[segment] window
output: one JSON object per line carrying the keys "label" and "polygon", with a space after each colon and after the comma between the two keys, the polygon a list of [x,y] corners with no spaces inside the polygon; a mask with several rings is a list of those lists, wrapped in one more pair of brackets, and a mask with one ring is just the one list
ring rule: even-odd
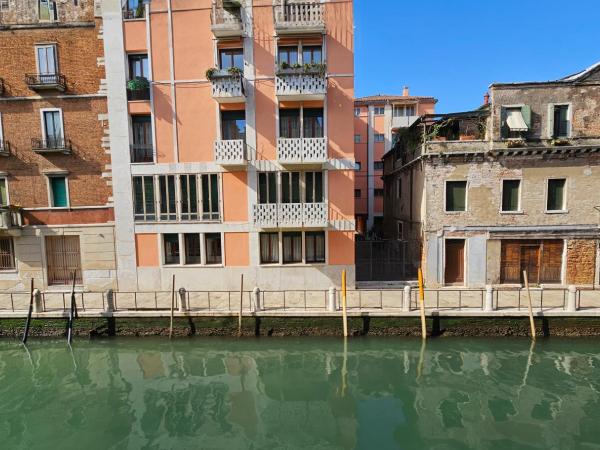
{"label": "window", "polygon": [[7,178],[2,177],[1,179],[0,177],[0,206],[8,206],[9,202],[8,195],[8,183]]}
{"label": "window", "polygon": [[47,236],[45,239],[48,285],[70,285],[73,280],[73,273],[75,273],[75,280],[76,284],[83,284],[81,267],[80,238],[76,235],[65,235],[61,236]]}
{"label": "window", "polygon": [[133,163],[141,163],[152,162],[154,161],[153,150],[153,144],[151,120],[151,115],[134,115],[132,118],[132,138],[131,161]]}
{"label": "window", "polygon": [[179,235],[172,233],[170,234],[163,234],[164,265],[175,265],[180,264]]}
{"label": "window", "polygon": [[322,46],[303,46],[302,53],[302,64],[318,64],[322,63]]}
{"label": "window", "polygon": [[376,188],[378,189],[374,189],[374,196],[377,197],[383,197],[384,195],[384,189],[380,189]]}
{"label": "window", "polygon": [[196,264],[201,264],[201,254],[200,235],[197,233],[184,233],[185,259],[185,264],[189,265]]}
{"label": "window", "polygon": [[361,189],[355,189],[354,192],[354,197],[357,198],[361,198],[362,194],[362,193]]}
{"label": "window", "polygon": [[239,111],[221,111],[221,136],[222,140],[245,140],[246,130],[245,110]]}
{"label": "window", "polygon": [[278,59],[280,66],[284,63],[290,66],[298,63],[298,46],[286,46],[284,47],[279,47],[278,52]]}
{"label": "window", "polygon": [[520,210],[520,180],[503,180],[502,191],[502,212],[516,212]]}
{"label": "window", "polygon": [[531,120],[531,111],[529,106],[525,105],[523,106],[518,106],[502,107],[501,116],[502,125],[501,127],[502,137],[508,139],[521,139],[529,129]]}
{"label": "window", "polygon": [[374,114],[377,115],[384,115],[385,111],[385,107],[376,107],[378,106],[374,107]]}
{"label": "window", "polygon": [[547,211],[564,211],[566,208],[566,198],[565,194],[566,184],[566,179],[548,179],[547,206]]}
{"label": "window", "polygon": [[199,211],[198,202],[198,183],[196,175],[180,175],[180,196],[181,220],[198,220],[199,218],[198,209]]}
{"label": "window", "polygon": [[152,176],[138,176],[133,178],[134,211],[134,219],[137,221],[152,221],[156,220],[154,181]]}
{"label": "window", "polygon": [[361,112],[361,108],[360,107],[356,107],[355,109],[354,107],[354,114],[356,117],[360,116]]}
{"label": "window", "polygon": [[145,78],[150,79],[148,62],[148,58],[147,54],[128,54],[129,72],[129,79],[141,78]]}
{"label": "window", "polygon": [[384,163],[381,161],[375,161],[374,164],[374,170],[383,170],[384,166]]}
{"label": "window", "polygon": [[553,105],[553,131],[552,138],[566,138],[570,137],[570,109],[569,105]]}
{"label": "window", "polygon": [[305,203],[319,203],[323,202],[323,172],[305,172]]}
{"label": "window", "polygon": [[404,228],[404,223],[400,221],[398,222],[397,223],[397,239],[400,240],[404,240],[404,232],[403,234]]}
{"label": "window", "polygon": [[304,132],[303,135],[304,138],[321,138],[324,136],[323,121],[323,108],[304,108],[303,111]]}
{"label": "window", "polygon": [[325,263],[325,231],[316,231],[314,232],[305,232],[305,255],[306,263]]}
{"label": "window", "polygon": [[10,8],[10,4],[9,0],[0,0],[0,12],[4,12],[9,11]]}
{"label": "window", "polygon": [[277,187],[277,172],[260,172],[258,175],[259,186],[258,199],[259,204],[273,204],[278,202]]}
{"label": "window", "polygon": [[222,258],[221,233],[206,233],[205,236],[205,240],[206,262],[207,265],[213,265],[222,264]]}
{"label": "window", "polygon": [[384,142],[385,140],[385,135],[383,134],[376,133],[374,136],[375,143],[376,142]]}
{"label": "window", "polygon": [[68,207],[69,202],[68,198],[68,194],[67,181],[66,176],[53,175],[48,177],[48,181],[50,189],[50,207],[61,208]]}
{"label": "window", "polygon": [[446,196],[445,200],[446,212],[459,212],[466,211],[466,193],[467,181],[447,181],[445,186],[446,190],[445,195]]}
{"label": "window", "polygon": [[40,45],[35,47],[36,53],[36,59],[38,74],[43,75],[56,75],[58,72],[56,53],[56,45]]}
{"label": "window", "polygon": [[301,203],[300,194],[300,172],[282,172],[281,175],[281,203]]}
{"label": "window", "polygon": [[177,220],[176,201],[175,175],[162,175],[158,177],[159,188],[160,216],[159,214],[160,220],[172,221]]}
{"label": "window", "polygon": [[260,233],[260,260],[262,264],[270,264],[279,262],[279,240],[278,233]]}
{"label": "window", "polygon": [[220,203],[219,188],[219,178],[218,174],[200,174],[201,181],[202,197],[202,216],[203,220],[220,220],[220,208],[219,201]]}
{"label": "window", "polygon": [[42,117],[43,137],[46,142],[46,146],[49,148],[60,148],[63,144],[63,138],[64,136],[61,110],[53,109],[49,110],[41,110]]}
{"label": "window", "polygon": [[300,138],[300,109],[280,109],[280,137],[292,139],[293,138]]}
{"label": "window", "polygon": [[396,117],[404,117],[415,116],[415,113],[416,109],[414,105],[406,105],[408,106],[400,105],[394,105],[393,110],[393,116]]}
{"label": "window", "polygon": [[354,142],[356,143],[360,143],[361,141],[361,135],[359,134],[355,134],[354,137]]}
{"label": "window", "polygon": [[302,263],[302,232],[282,232],[283,248],[283,264]]}
{"label": "window", "polygon": [[244,60],[243,49],[239,48],[234,49],[221,49],[219,52],[219,61],[221,70],[226,70],[233,67],[237,68],[243,71],[244,69]]}
{"label": "window", "polygon": [[55,0],[39,0],[38,8],[39,14],[39,19],[42,21],[58,21],[57,9]]}
{"label": "window", "polygon": [[0,270],[14,270],[15,268],[14,246],[12,237],[0,237]]}
{"label": "window", "polygon": [[361,162],[357,161],[356,160],[354,168],[356,171],[360,171],[362,167]]}
{"label": "window", "polygon": [[396,180],[397,193],[397,197],[399,200],[402,196],[402,179],[400,178]]}

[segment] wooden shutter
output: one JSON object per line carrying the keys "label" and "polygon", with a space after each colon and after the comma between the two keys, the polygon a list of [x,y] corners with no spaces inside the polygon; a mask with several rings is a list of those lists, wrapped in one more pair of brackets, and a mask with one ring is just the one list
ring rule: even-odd
{"label": "wooden shutter", "polygon": [[48,276],[48,285],[67,285],[72,283],[73,272],[76,272],[76,284],[83,284],[81,269],[81,261],[79,236],[50,236],[46,238],[46,252]]}
{"label": "wooden shutter", "polygon": [[521,249],[520,241],[503,240],[501,244],[501,273],[500,275],[501,283],[520,283],[521,279],[520,268],[520,247]]}
{"label": "wooden shutter", "polygon": [[542,243],[542,250],[540,274],[540,282],[545,283],[560,283],[561,281],[562,260],[563,252],[563,240],[544,240]]}

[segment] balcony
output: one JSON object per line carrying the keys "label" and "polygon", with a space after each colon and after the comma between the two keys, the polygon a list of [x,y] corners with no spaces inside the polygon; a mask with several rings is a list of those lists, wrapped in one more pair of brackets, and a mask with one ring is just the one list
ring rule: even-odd
{"label": "balcony", "polygon": [[314,100],[321,101],[325,99],[327,88],[327,81],[324,66],[313,69],[283,69],[278,72],[276,78],[276,94],[280,101],[309,101]]}
{"label": "balcony", "polygon": [[308,34],[321,33],[325,32],[324,10],[323,5],[319,2],[291,2],[288,0],[280,0],[280,4],[274,6],[274,12],[275,30],[278,35],[293,34],[300,34],[304,33]]}
{"label": "balcony", "polygon": [[5,140],[0,139],[0,156],[10,156],[10,142]]}
{"label": "balcony", "polygon": [[327,203],[290,203],[268,204],[254,204],[253,219],[256,227],[265,229],[274,228],[323,228],[328,226],[328,216]]}
{"label": "balcony", "polygon": [[215,37],[219,38],[236,37],[241,37],[243,33],[242,8],[239,0],[214,0],[211,16],[211,29]]}
{"label": "balcony", "polygon": [[4,207],[0,207],[0,231],[20,230],[24,225],[22,210],[22,208],[14,206],[8,206]]}
{"label": "balcony", "polygon": [[1,77],[0,80],[0,96],[4,96],[5,92],[5,88],[4,81]]}
{"label": "balcony", "polygon": [[35,91],[50,90],[56,90],[62,92],[66,91],[66,79],[64,75],[58,74],[25,74],[25,81],[27,85],[30,89]]}
{"label": "balcony", "polygon": [[323,164],[327,162],[328,153],[327,150],[327,138],[297,138],[293,139],[285,138],[279,138],[277,146],[277,158],[279,163],[284,165],[307,164]]}
{"label": "balcony", "polygon": [[148,88],[140,89],[127,89],[127,100],[130,101],[146,101],[150,100],[150,91],[149,86]]}
{"label": "balcony", "polygon": [[72,150],[71,140],[63,138],[58,138],[42,139],[32,138],[32,150],[37,153],[44,154],[70,154]]}
{"label": "balcony", "polygon": [[245,166],[248,160],[247,155],[245,140],[238,139],[240,140],[217,140],[214,144],[214,157],[217,164],[224,166]]}
{"label": "balcony", "polygon": [[144,5],[142,1],[139,2],[139,7],[136,9],[132,9],[124,8],[122,14],[123,20],[129,20],[144,19],[146,15],[146,11]]}
{"label": "balcony", "polygon": [[131,163],[150,163],[154,162],[154,153],[152,145],[144,144],[131,144],[130,147]]}
{"label": "balcony", "polygon": [[238,103],[245,102],[245,96],[243,84],[243,78],[241,74],[228,71],[220,71],[218,70],[211,73],[208,77],[212,84],[212,96],[218,103]]}
{"label": "balcony", "polygon": [[392,119],[392,128],[396,129],[399,128],[407,128],[411,126],[419,117],[420,116],[394,116]]}

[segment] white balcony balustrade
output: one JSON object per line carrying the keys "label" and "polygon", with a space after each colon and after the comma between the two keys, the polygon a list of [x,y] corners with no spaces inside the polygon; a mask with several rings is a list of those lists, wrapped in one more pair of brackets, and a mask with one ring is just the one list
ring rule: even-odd
{"label": "white balcony balustrade", "polygon": [[327,162],[327,138],[296,138],[292,139],[286,138],[278,138],[277,155],[278,161],[282,164],[323,164]]}
{"label": "white balcony balustrade", "polygon": [[214,144],[214,159],[217,164],[225,166],[245,166],[248,160],[247,155],[246,145],[244,140],[238,139],[240,140],[217,140]]}
{"label": "white balcony balustrade", "polygon": [[239,74],[233,74],[226,71],[219,71],[211,74],[210,80],[212,84],[212,96],[218,103],[239,103],[245,101],[245,96],[243,84],[243,77]]}
{"label": "white balcony balustrade", "polygon": [[325,31],[324,9],[323,4],[318,1],[312,1],[280,0],[274,8],[275,29],[278,34],[318,33]]}
{"label": "white balcony balustrade", "polygon": [[394,116],[392,119],[392,128],[407,128],[411,126],[418,118],[420,116]]}
{"label": "white balcony balustrade", "polygon": [[254,206],[254,223],[259,228],[305,228],[316,227],[323,228],[328,226],[328,212],[326,203],[322,202],[320,203],[289,203],[267,204],[258,204]]}
{"label": "white balcony balustrade", "polygon": [[292,69],[278,71],[276,78],[276,93],[279,99],[283,101],[320,100],[324,100],[327,90],[327,79],[325,73],[318,71],[313,72],[309,71],[295,71]]}
{"label": "white balcony balustrade", "polygon": [[240,2],[223,0],[225,1],[218,0],[214,2],[211,14],[211,29],[215,37],[219,38],[228,37],[235,37],[242,36],[243,32],[242,9],[238,3]]}

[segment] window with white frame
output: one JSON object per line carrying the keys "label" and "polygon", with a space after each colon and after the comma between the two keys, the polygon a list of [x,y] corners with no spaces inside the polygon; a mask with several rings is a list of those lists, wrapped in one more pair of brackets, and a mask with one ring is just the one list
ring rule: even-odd
{"label": "window with white frame", "polygon": [[0,12],[6,12],[10,10],[10,0],[0,0]]}
{"label": "window with white frame", "polygon": [[205,250],[206,254],[205,263],[208,265],[218,265],[222,264],[222,252],[221,233],[207,233],[204,235],[205,243]]}
{"label": "window with white frame", "polygon": [[163,245],[164,265],[177,265],[181,264],[181,258],[179,240],[179,235],[175,233],[171,233],[167,234],[163,234]]}
{"label": "window with white frame", "polygon": [[57,5],[55,0],[38,0],[38,5],[39,19],[42,21],[57,21],[58,19]]}
{"label": "window with white frame", "polygon": [[221,233],[185,233],[181,234],[173,233],[162,234],[163,254],[163,265],[221,265],[223,260],[222,251],[222,240]]}
{"label": "window with white frame", "polygon": [[406,117],[415,116],[416,112],[415,113],[416,110],[415,105],[394,105],[393,110],[393,116],[396,117]]}
{"label": "window with white frame", "polygon": [[274,204],[278,202],[277,181],[277,172],[260,172],[258,175],[258,182],[259,186],[258,193],[258,204]]}
{"label": "window with white frame", "polygon": [[463,180],[457,181],[446,181],[445,188],[445,212],[462,212],[466,211],[467,182]]}
{"label": "window with white frame", "polygon": [[59,109],[41,109],[42,128],[43,138],[45,142],[43,146],[50,148],[59,148],[64,146],[64,133],[62,115],[62,111]]}
{"label": "window with white frame", "polygon": [[301,199],[300,172],[281,172],[281,203],[301,203]]}
{"label": "window with white frame", "polygon": [[520,203],[521,181],[517,179],[511,180],[502,180],[502,212],[516,212],[520,211]]}
{"label": "window with white frame", "polygon": [[157,217],[156,212],[156,208],[154,182],[153,176],[137,176],[133,178],[134,213],[134,220],[139,221],[155,221]]}
{"label": "window with white frame", "polygon": [[[260,258],[261,264],[312,264],[325,263],[326,257],[326,246],[325,231],[308,231],[304,232],[296,231],[288,232],[272,232],[260,233]],[[280,256],[280,242],[281,244],[281,259]]]}
{"label": "window with white frame", "polygon": [[46,44],[42,45],[35,45],[37,69],[39,75],[56,75],[58,72],[57,53],[55,44]]}
{"label": "window with white frame", "polygon": [[302,263],[302,232],[283,232],[282,235],[283,259],[283,264],[295,264]]}
{"label": "window with white frame", "polygon": [[189,265],[198,265],[202,263],[201,256],[201,237],[199,233],[185,233],[183,236],[184,241],[185,257],[184,264]]}
{"label": "window with white frame", "polygon": [[177,220],[177,210],[176,203],[177,201],[176,196],[175,175],[160,175],[158,178],[158,183],[159,203],[160,207],[159,212],[159,219],[163,221],[173,221]]}
{"label": "window with white frame", "polygon": [[57,175],[48,175],[49,197],[49,201],[50,207],[57,208],[65,208],[69,206],[69,201],[68,184],[67,177],[64,175],[55,174]]}
{"label": "window with white frame", "polygon": [[12,270],[16,269],[15,260],[13,237],[3,236],[0,239],[0,270]]}
{"label": "window with white frame", "polygon": [[552,179],[548,179],[547,184],[547,201],[546,210],[550,212],[557,211],[566,211],[566,178],[554,178]]}
{"label": "window with white frame", "polygon": [[312,231],[310,232],[305,232],[305,259],[306,263],[325,263],[325,231]]}
{"label": "window with white frame", "polygon": [[304,184],[305,192],[304,201],[307,203],[321,203],[324,201],[323,184],[323,172],[318,171],[314,172],[304,172]]}
{"label": "window with white frame", "polygon": [[219,174],[200,174],[202,193],[202,220],[220,220],[220,203]]}

